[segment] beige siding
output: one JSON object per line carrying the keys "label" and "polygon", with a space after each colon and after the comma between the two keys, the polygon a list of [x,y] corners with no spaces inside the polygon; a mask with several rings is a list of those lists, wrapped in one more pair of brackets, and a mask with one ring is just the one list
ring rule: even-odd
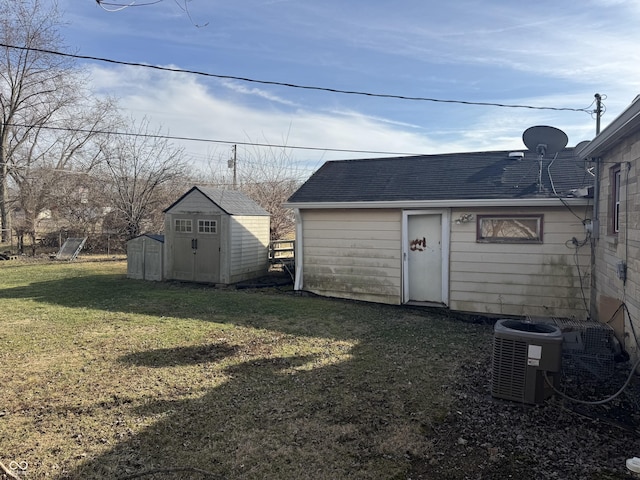
{"label": "beige siding", "polygon": [[231,229],[230,244],[230,279],[232,283],[266,274],[268,267],[268,249],[270,233],[270,216],[232,216],[230,224]]}
{"label": "beige siding", "polygon": [[399,304],[401,300],[401,231],[402,213],[398,210],[306,210],[302,212],[304,278],[303,289],[323,295],[392,304]]}
{"label": "beige siding", "polygon": [[[627,138],[601,159],[599,216],[600,220],[599,238],[596,242],[595,255],[595,286],[593,307],[596,315],[601,321],[610,322],[615,311],[624,302],[628,312],[625,316],[618,314],[613,324],[619,338],[634,358],[640,357],[634,337],[634,331],[640,336],[640,143],[640,138],[638,134]],[[611,182],[610,169],[615,163],[620,163],[621,179],[620,226],[618,235],[612,234],[610,230],[611,221],[610,212],[612,186]],[[627,279],[624,283],[618,276],[618,262],[625,262],[627,266]],[[630,321],[634,322],[632,329]]]}
{"label": "beige siding", "polygon": [[[470,209],[452,211],[450,259],[450,307],[454,310],[503,315],[534,316],[550,316],[586,318],[589,300],[590,270],[590,248],[589,243],[578,249],[578,268],[575,262],[575,249],[571,240],[583,241],[586,235],[583,223],[566,208],[547,208],[543,210],[520,208],[492,210]],[[476,239],[476,215],[481,214],[540,214],[544,215],[542,244],[512,244],[478,243]],[[474,221],[456,224],[454,220],[464,214],[474,214]],[[579,215],[584,215],[584,207],[578,211],[573,209]]]}

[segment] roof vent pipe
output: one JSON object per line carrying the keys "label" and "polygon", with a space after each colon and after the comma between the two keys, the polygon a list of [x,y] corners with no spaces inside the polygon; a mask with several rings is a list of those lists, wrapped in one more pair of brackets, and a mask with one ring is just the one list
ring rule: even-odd
{"label": "roof vent pipe", "polygon": [[525,155],[524,152],[510,152],[508,155],[509,158],[516,159],[520,159],[524,158]]}

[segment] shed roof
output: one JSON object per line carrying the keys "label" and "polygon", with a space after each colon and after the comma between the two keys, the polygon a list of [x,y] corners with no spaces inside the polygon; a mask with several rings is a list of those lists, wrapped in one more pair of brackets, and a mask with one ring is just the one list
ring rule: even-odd
{"label": "shed roof", "polygon": [[158,242],[163,243],[164,243],[164,235],[160,234],[157,234],[145,233],[131,239],[128,241],[134,241],[141,238],[146,237]]}
{"label": "shed roof", "polygon": [[166,212],[195,190],[199,191],[213,203],[225,212],[230,215],[263,216],[270,216],[269,212],[264,209],[253,200],[243,193],[235,190],[225,190],[202,186],[194,186],[171,205],[163,211]]}
{"label": "shed roof", "polygon": [[[506,199],[571,197],[574,190],[592,185],[593,181],[583,162],[574,156],[572,148],[566,148],[555,156],[540,159],[536,153],[524,150],[522,158],[508,155],[513,151],[478,152],[336,161],[328,161],[305,182],[288,200],[287,204],[333,202],[366,202],[426,200]],[[538,187],[540,177],[542,188]]]}

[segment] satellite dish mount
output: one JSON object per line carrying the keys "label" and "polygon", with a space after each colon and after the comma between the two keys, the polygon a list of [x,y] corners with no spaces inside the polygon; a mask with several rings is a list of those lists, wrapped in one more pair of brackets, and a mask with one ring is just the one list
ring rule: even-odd
{"label": "satellite dish mount", "polygon": [[538,192],[542,193],[542,178],[543,160],[546,155],[551,155],[556,154],[565,148],[568,142],[568,137],[562,130],[549,126],[534,126],[527,129],[523,134],[523,141],[529,150],[534,152],[538,155],[539,159],[538,186]]}

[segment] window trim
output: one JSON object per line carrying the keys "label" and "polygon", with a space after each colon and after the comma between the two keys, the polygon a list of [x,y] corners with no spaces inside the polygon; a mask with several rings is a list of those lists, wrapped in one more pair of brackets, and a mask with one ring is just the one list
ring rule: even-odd
{"label": "window trim", "polygon": [[[198,233],[200,234],[211,235],[215,235],[219,232],[217,231],[218,221],[214,219],[198,219],[197,223]],[[213,227],[213,231],[207,231],[203,229],[205,221],[209,223],[209,227]]]}
{"label": "window trim", "polygon": [[621,193],[621,164],[617,164],[611,168],[610,172],[611,186],[611,190],[609,210],[610,221],[609,222],[609,232],[611,235],[618,236],[620,229],[620,215]]}
{"label": "window trim", "polygon": [[[193,223],[191,219],[185,218],[174,218],[173,226],[174,228],[174,232],[179,233],[192,233],[193,231]],[[184,222],[184,227],[188,226],[188,229],[184,228],[178,228],[178,226],[179,222]]]}
{"label": "window trim", "polygon": [[[544,214],[485,214],[485,215],[476,215],[476,243],[507,244],[543,244],[544,222]],[[528,239],[530,238],[486,237],[482,236],[482,221],[492,219],[500,219],[505,220],[509,219],[520,220],[537,220],[537,230],[538,238]]]}

